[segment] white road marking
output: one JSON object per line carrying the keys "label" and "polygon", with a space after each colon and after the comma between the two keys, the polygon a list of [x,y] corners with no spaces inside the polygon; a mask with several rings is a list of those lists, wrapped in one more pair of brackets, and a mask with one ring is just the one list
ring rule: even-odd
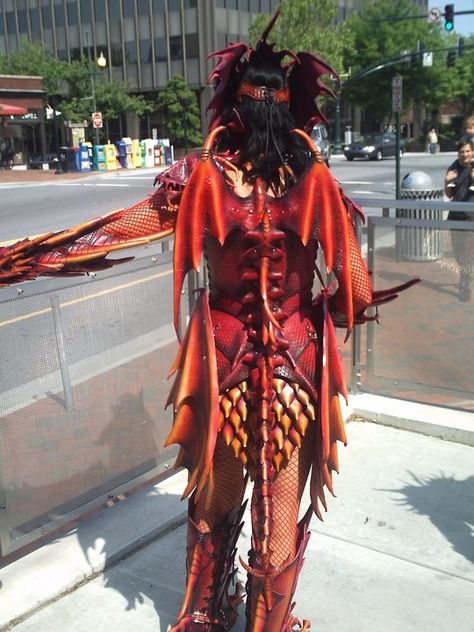
{"label": "white road marking", "polygon": [[368,185],[373,183],[369,181],[362,181],[346,180],[342,180],[340,181],[344,184],[353,184]]}
{"label": "white road marking", "polygon": [[358,190],[354,190],[350,192],[352,193],[350,194],[362,194],[366,195],[366,194],[370,195],[374,195],[375,193],[374,191]]}

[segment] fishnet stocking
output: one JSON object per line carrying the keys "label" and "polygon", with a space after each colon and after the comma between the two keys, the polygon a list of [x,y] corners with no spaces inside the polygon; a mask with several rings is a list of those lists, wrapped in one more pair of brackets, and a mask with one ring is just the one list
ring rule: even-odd
{"label": "fishnet stocking", "polygon": [[214,490],[208,507],[206,507],[206,494],[204,490],[195,507],[193,519],[201,532],[210,532],[215,524],[225,519],[228,515],[240,502],[242,497],[244,484],[243,471],[243,465],[234,455],[232,448],[226,445],[220,433],[217,438],[213,462],[214,480]]}
{"label": "fishnet stocking", "polygon": [[[271,561],[276,567],[286,561],[290,555],[291,559],[296,553],[296,544],[298,533],[297,528],[299,507],[314,455],[315,445],[315,436],[316,428],[315,424],[309,428],[300,448],[295,449],[286,467],[280,471],[274,484],[273,495],[273,519],[270,546],[272,552]],[[254,526],[256,521],[256,507],[252,501],[252,516]]]}

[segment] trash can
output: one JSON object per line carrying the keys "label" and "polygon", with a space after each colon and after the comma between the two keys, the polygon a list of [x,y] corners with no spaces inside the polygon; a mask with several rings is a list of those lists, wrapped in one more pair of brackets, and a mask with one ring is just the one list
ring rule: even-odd
{"label": "trash can", "polygon": [[78,148],[75,147],[61,146],[59,150],[59,163],[60,169],[64,172],[73,172],[78,171],[77,157],[78,153]]}
{"label": "trash can", "polygon": [[[396,250],[398,260],[409,261],[435,261],[442,258],[442,231],[436,228],[409,226],[399,226],[396,230]],[[420,171],[414,171],[403,178],[401,184],[401,199],[408,200],[441,200],[443,196],[443,189],[434,189],[432,179],[427,173]],[[430,209],[396,209],[396,218],[430,220],[443,220],[442,211]]]}

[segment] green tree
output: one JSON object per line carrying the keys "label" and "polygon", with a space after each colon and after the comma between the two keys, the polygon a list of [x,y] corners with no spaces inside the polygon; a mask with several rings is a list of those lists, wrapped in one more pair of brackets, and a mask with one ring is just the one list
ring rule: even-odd
{"label": "green tree", "polygon": [[[423,41],[426,51],[434,49],[454,46],[457,40],[455,35],[445,33],[440,24],[430,24],[424,19],[393,21],[373,21],[393,16],[421,15],[419,7],[409,0],[400,0],[396,4],[389,0],[377,0],[373,3],[366,0],[360,13],[353,13],[342,25],[343,39],[343,61],[346,69],[350,69],[352,77],[362,70],[401,56],[401,50],[410,50],[416,53],[418,41]],[[382,69],[364,78],[353,82],[349,80],[343,93],[345,99],[368,110],[378,125],[388,121],[391,116],[391,81],[393,76],[398,74],[403,76],[403,102],[405,108],[414,105],[423,105],[433,112],[433,117],[441,105],[460,94],[463,88],[457,69],[445,69],[446,52],[435,52],[433,66],[424,68],[420,63],[412,68],[410,61]]]}
{"label": "green tree", "polygon": [[64,78],[64,71],[66,63],[56,58],[41,44],[33,44],[23,39],[20,51],[13,51],[8,57],[0,56],[0,72],[3,74],[8,74],[34,76],[42,76],[44,87],[48,94],[58,93],[61,88],[61,84]]}
{"label": "green tree", "polygon": [[7,74],[36,75],[43,77],[43,82],[47,95],[59,97],[57,108],[62,113],[62,117],[73,122],[90,121],[92,109],[91,69],[95,79],[96,106],[106,120],[114,119],[130,111],[140,116],[155,108],[141,96],[131,95],[129,85],[120,81],[107,79],[106,72],[89,66],[89,60],[85,57],[70,63],[54,57],[43,44],[32,44],[24,39],[20,51],[11,53],[8,58],[0,56],[0,72]]}
{"label": "green tree", "polygon": [[165,133],[171,140],[174,145],[178,147],[196,147],[202,144],[200,113],[196,95],[187,85],[183,77],[176,74],[173,78],[168,81],[163,91],[158,94],[157,106],[163,117],[163,126]]}
{"label": "green tree", "polygon": [[[338,71],[342,71],[342,54],[343,46],[340,28],[335,26],[336,14],[336,6],[334,0],[282,0],[280,6],[281,13],[269,37],[269,41],[276,44],[276,49],[287,49],[296,53],[303,50],[319,54],[326,61]],[[269,15],[260,14],[252,23],[249,30],[249,40],[254,45],[269,21]]]}
{"label": "green tree", "polygon": [[84,120],[90,120],[93,105],[91,79],[91,70],[94,74],[94,82],[96,106],[106,120],[117,119],[120,115],[130,112],[140,116],[154,109],[153,105],[145,100],[143,96],[132,95],[128,84],[115,79],[109,80],[106,75],[106,71],[90,67],[87,59],[83,58],[66,65],[64,69],[64,79],[68,86],[68,95],[62,101],[59,108],[62,112],[65,119],[77,122]]}

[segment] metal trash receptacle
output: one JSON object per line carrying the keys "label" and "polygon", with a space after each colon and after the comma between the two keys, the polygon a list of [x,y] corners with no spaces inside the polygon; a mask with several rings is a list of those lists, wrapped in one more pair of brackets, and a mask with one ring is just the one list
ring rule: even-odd
{"label": "metal trash receptacle", "polygon": [[[398,260],[409,261],[435,261],[441,259],[443,254],[442,245],[442,231],[436,228],[409,226],[399,226],[396,230],[396,251]],[[443,196],[443,189],[434,189],[431,177],[424,172],[415,171],[406,175],[401,182],[401,200],[441,200]],[[431,220],[443,220],[442,211],[430,209],[396,209],[396,218]]]}

